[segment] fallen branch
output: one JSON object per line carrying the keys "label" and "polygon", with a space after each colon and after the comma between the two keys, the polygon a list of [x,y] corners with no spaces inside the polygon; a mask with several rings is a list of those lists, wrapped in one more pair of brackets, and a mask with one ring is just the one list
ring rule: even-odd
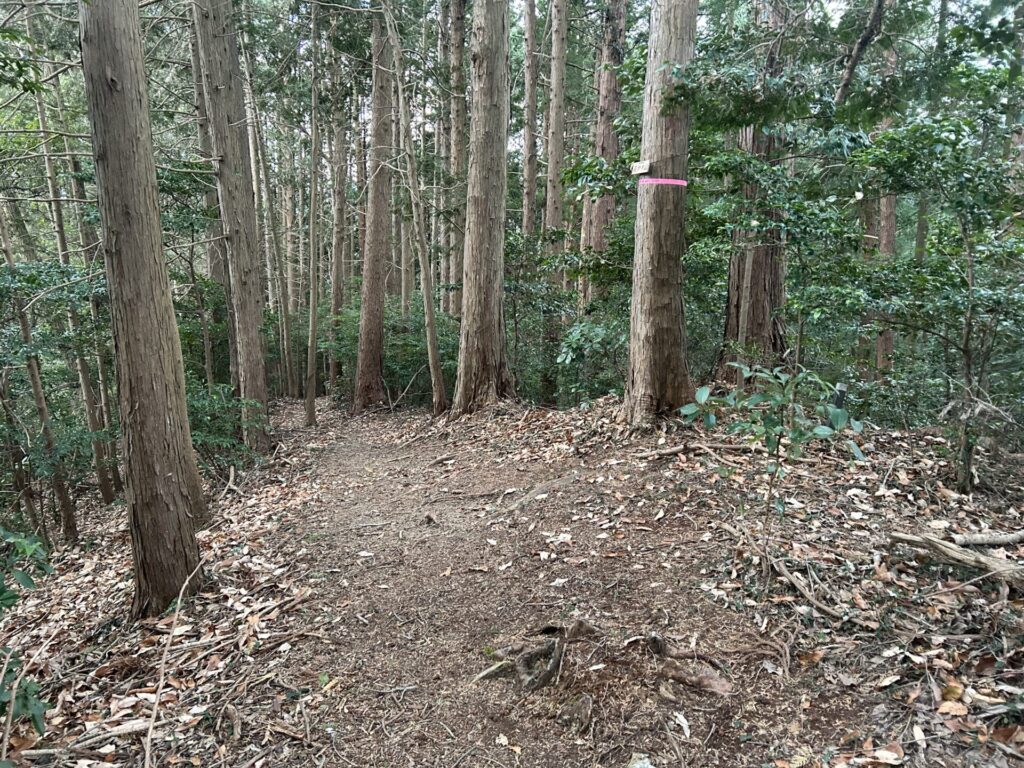
{"label": "fallen branch", "polygon": [[912,545],[925,548],[935,555],[940,561],[950,564],[980,569],[986,571],[986,575],[1006,582],[1019,589],[1024,589],[1024,568],[1012,562],[993,556],[970,550],[940,538],[928,535],[919,536],[897,532],[893,532],[890,536],[892,542]]}
{"label": "fallen branch", "polygon": [[1016,544],[1024,542],[1024,529],[1013,533],[999,533],[957,534],[953,535],[953,540],[957,545],[966,546],[1000,546]]}
{"label": "fallen branch", "polygon": [[[714,451],[725,451],[755,453],[768,454],[767,449],[757,444],[705,443],[690,443],[642,453],[634,454],[634,458],[643,460],[648,459],[672,457],[693,450],[700,450],[710,454]],[[785,462],[812,464],[820,463],[814,459],[802,457],[786,457]]]}

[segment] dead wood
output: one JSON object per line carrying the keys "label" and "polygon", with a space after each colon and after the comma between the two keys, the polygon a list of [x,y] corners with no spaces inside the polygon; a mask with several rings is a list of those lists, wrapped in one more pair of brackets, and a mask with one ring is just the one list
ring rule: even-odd
{"label": "dead wood", "polygon": [[553,682],[560,670],[565,644],[559,637],[547,642],[541,647],[526,651],[518,657],[515,663],[518,676],[524,691],[532,692]]}
{"label": "dead wood", "polygon": [[970,550],[940,538],[924,534],[919,536],[897,532],[893,532],[890,537],[893,543],[909,544],[927,549],[940,561],[950,564],[980,569],[986,571],[986,575],[1002,580],[1019,589],[1024,589],[1024,568],[1012,562],[993,556]]}
{"label": "dead wood", "polygon": [[[714,451],[726,451],[767,454],[767,449],[758,444],[708,443],[701,443],[693,442],[642,453],[634,454],[634,458],[645,460],[649,459],[670,457],[682,454],[692,450],[699,450],[713,455]],[[785,461],[794,463],[815,464],[819,463],[815,459],[800,457],[787,457]]]}
{"label": "dead wood", "polygon": [[964,546],[988,546],[995,547],[1016,544],[1024,542],[1024,529],[1013,533],[996,533],[992,532],[973,534],[954,534],[952,538],[957,545]]}

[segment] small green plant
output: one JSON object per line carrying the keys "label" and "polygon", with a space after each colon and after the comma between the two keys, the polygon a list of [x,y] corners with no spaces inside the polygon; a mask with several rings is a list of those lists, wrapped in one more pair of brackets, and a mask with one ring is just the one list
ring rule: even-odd
{"label": "small green plant", "polygon": [[[766,472],[769,478],[765,499],[766,522],[764,543],[766,560],[770,541],[770,513],[774,510],[780,517],[785,511],[784,499],[775,491],[786,475],[786,463],[802,457],[807,445],[816,440],[835,440],[848,429],[857,435],[863,430],[863,423],[851,418],[846,410],[831,404],[835,389],[816,374],[803,368],[793,373],[780,366],[772,369],[732,364],[743,374],[742,385],[722,396],[714,396],[708,386],[700,387],[695,394],[695,401],[683,407],[680,412],[689,422],[701,421],[706,429],[713,429],[724,415],[728,417],[727,431],[732,434],[740,434],[759,447],[766,457]],[[856,443],[850,438],[846,445],[857,459],[865,458]]]}
{"label": "small green plant", "polygon": [[[52,572],[46,561],[46,551],[40,539],[0,528],[0,559],[2,563],[0,575],[0,617],[17,602],[21,590],[34,588],[33,574]],[[44,716],[47,706],[39,696],[40,690],[39,684],[25,676],[24,663],[11,647],[1,647],[0,652],[0,721],[5,720],[12,706],[14,720],[27,717],[41,736],[45,729]],[[5,763],[0,763],[0,768],[4,768]]]}

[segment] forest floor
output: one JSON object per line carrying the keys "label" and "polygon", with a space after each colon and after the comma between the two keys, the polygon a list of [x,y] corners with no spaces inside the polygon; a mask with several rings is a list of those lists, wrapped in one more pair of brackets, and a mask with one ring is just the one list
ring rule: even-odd
{"label": "forest floor", "polygon": [[[854,462],[842,446],[820,445],[794,465],[779,487],[786,514],[765,514],[766,459],[743,444],[676,425],[656,434],[629,435],[615,422],[615,403],[607,399],[586,410],[555,412],[510,406],[449,424],[410,412],[349,418],[321,403],[319,428],[301,428],[299,408],[281,407],[274,418],[279,445],[271,460],[214,488],[215,523],[200,535],[207,580],[199,596],[141,626],[124,619],[131,592],[130,557],[122,510],[99,511],[85,523],[87,545],[55,555],[56,572],[23,598],[0,629],[0,642],[21,648],[51,705],[44,739],[17,725],[10,735],[13,756],[28,765],[316,766],[608,766],[999,766],[1016,764],[1024,750],[1021,576],[1015,569],[996,581],[981,570],[950,565],[926,543],[893,544],[893,531],[950,540],[955,534],[1021,530],[1024,491],[1019,470],[1004,469],[998,490],[967,497],[952,492],[947,445],[935,435],[869,431],[860,442],[867,460]],[[973,548],[1011,569],[1024,562],[1024,546]],[[767,580],[761,552],[767,535],[776,564]]]}

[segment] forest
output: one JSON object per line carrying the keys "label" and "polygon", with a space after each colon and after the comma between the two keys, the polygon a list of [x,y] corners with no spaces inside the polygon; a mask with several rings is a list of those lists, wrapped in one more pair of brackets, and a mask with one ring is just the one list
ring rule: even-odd
{"label": "forest", "polygon": [[1024,762],[1024,2],[997,0],[0,0],[0,698],[0,766],[50,766],[659,766],[1011,766]]}

